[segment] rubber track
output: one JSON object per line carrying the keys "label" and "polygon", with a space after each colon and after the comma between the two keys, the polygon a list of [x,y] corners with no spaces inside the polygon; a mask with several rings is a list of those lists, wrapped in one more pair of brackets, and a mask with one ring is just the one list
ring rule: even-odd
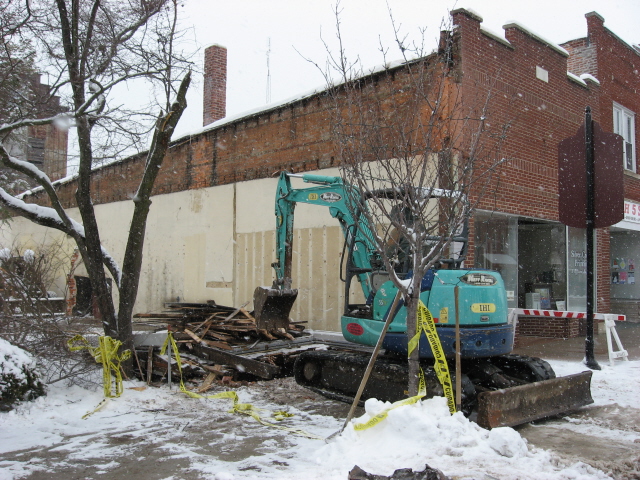
{"label": "rubber track", "polygon": [[532,357],[523,355],[510,354],[490,358],[490,362],[504,371],[508,375],[525,380],[530,383],[556,378],[555,372],[548,362],[537,357]]}
{"label": "rubber track", "polygon": [[[370,355],[349,352],[323,351],[307,351],[300,354],[294,366],[294,376],[297,383],[326,397],[351,403],[354,398],[369,361]],[[406,398],[408,368],[406,360],[395,357],[379,357],[363,394],[363,399],[374,398],[385,401],[394,401]],[[427,398],[443,395],[442,388],[432,367],[426,363],[422,365],[427,387]],[[463,403],[466,409],[466,403],[475,401],[475,390],[469,380],[464,375],[463,380]],[[314,363],[322,366],[310,380],[304,376],[304,368],[307,363]]]}
{"label": "rubber track", "polygon": [[[369,361],[370,355],[365,353],[345,352],[326,350],[309,350],[300,354],[294,365],[294,376],[297,383],[328,398],[350,403],[354,398]],[[406,360],[395,357],[379,357],[376,363],[362,398],[375,398],[385,401],[394,401],[406,398],[406,389],[408,369]],[[555,373],[547,362],[539,358],[512,354],[481,359],[500,369],[507,375],[518,379],[523,383],[528,383],[555,378]],[[429,364],[422,364],[427,386],[427,398],[442,395],[442,388],[433,369]],[[476,389],[467,376],[463,374],[463,411],[468,415],[475,406],[476,398]],[[316,373],[310,380],[305,377],[304,368],[307,363],[314,363],[318,366]],[[482,390],[496,388],[489,385],[477,385]]]}

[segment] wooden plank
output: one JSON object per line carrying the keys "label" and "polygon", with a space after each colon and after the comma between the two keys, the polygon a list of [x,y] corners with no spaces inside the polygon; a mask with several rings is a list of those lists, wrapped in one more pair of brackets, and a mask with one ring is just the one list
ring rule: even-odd
{"label": "wooden plank", "polygon": [[202,343],[203,341],[202,339],[195,334],[190,330],[186,328],[185,327],[184,332],[187,334],[193,339],[199,343]]}
{"label": "wooden plank", "polygon": [[266,329],[260,329],[259,332],[262,335],[266,338],[270,340],[276,340],[277,338],[269,333]]}
{"label": "wooden plank", "polygon": [[154,348],[153,346],[149,346],[148,350],[147,365],[147,382],[148,386],[151,383],[153,367],[153,352]]}
{"label": "wooden plank", "polygon": [[[223,334],[219,332],[210,331],[206,334],[216,339],[223,341],[228,341],[233,339],[236,338],[230,335]],[[204,333],[202,336],[204,337]]]}
{"label": "wooden plank", "polygon": [[210,372],[205,379],[203,383],[196,391],[198,393],[203,393],[210,389],[212,385],[213,382],[217,377],[216,373]]}
{"label": "wooden plank", "polygon": [[131,349],[133,350],[134,357],[136,361],[140,375],[140,379],[144,379],[144,375],[143,372],[138,356],[135,348]]}
{"label": "wooden plank", "polygon": [[239,365],[243,368],[245,372],[252,374],[265,379],[272,379],[274,375],[280,373],[280,367],[255,360],[243,357],[211,347],[206,347],[199,344],[193,344],[193,350],[196,355],[200,356],[214,362],[232,366],[234,367]]}

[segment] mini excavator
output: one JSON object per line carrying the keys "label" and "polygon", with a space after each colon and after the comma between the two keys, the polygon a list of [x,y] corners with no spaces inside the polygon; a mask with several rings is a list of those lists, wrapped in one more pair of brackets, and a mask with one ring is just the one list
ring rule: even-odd
{"label": "mini excavator", "polygon": [[[498,272],[464,267],[469,229],[465,226],[449,240],[455,245],[449,258],[441,258],[437,267],[428,270],[421,282],[420,299],[432,315],[445,356],[451,360],[456,354],[456,322],[458,327],[461,364],[460,384],[463,411],[483,427],[512,426],[571,411],[593,402],[590,391],[591,371],[557,378],[549,363],[539,358],[513,354],[515,319],[510,320],[504,283]],[[277,275],[272,287],[257,287],[254,296],[254,315],[261,328],[282,328],[288,325],[290,312],[298,292],[292,288],[292,263],[294,212],[297,202],[325,207],[339,223],[344,234],[343,265],[345,288],[345,303],[341,321],[342,334],[347,341],[367,346],[377,345],[388,315],[394,315],[382,342],[384,354],[377,359],[363,395],[390,402],[406,398],[408,368],[407,355],[406,309],[402,304],[391,313],[391,306],[398,290],[385,269],[373,237],[375,226],[370,224],[362,210],[372,197],[383,198],[390,202],[401,201],[402,193],[397,188],[372,191],[365,196],[353,185],[345,183],[341,177],[307,174],[295,175],[282,171],[278,181],[275,204],[276,226],[276,261],[272,264]],[[370,357],[360,350],[308,350],[298,356],[294,368],[296,382],[327,397],[349,402],[353,401]],[[434,357],[424,334],[419,346],[420,358],[429,397],[444,394],[433,367]],[[357,278],[365,301],[357,304],[350,303],[352,278]],[[433,188],[423,194],[433,199],[456,195],[453,191]],[[305,188],[292,188],[291,179],[296,177],[311,185]],[[398,262],[397,276],[405,278],[412,274]]]}

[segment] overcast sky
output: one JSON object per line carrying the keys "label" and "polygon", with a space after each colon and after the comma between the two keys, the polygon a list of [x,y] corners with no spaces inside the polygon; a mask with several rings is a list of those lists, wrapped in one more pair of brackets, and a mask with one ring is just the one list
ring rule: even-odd
{"label": "overcast sky", "polygon": [[[191,28],[200,49],[215,43],[225,46],[228,50],[227,116],[234,115],[267,105],[267,53],[270,41],[269,67],[271,104],[305,93],[324,84],[323,76],[305,57],[319,64],[325,64],[327,55],[322,39],[335,51],[337,47],[334,0],[184,0],[183,21],[185,27]],[[416,41],[421,38],[420,29],[426,27],[425,46],[430,51],[435,47],[441,23],[451,9],[460,7],[469,8],[484,17],[483,25],[496,32],[503,33],[502,25],[516,21],[538,34],[556,43],[587,35],[585,13],[595,11],[605,18],[605,26],[631,45],[640,43],[640,0],[468,0],[461,2],[434,0],[341,0],[341,27],[347,55],[352,59],[359,58],[365,67],[383,64],[383,57],[379,50],[380,43],[389,48],[388,61],[401,58],[395,46],[387,4],[403,34]],[[202,123],[202,77],[198,76],[196,83],[192,84],[188,109],[182,119],[176,136],[199,129]],[[202,65],[202,51],[197,62]]]}

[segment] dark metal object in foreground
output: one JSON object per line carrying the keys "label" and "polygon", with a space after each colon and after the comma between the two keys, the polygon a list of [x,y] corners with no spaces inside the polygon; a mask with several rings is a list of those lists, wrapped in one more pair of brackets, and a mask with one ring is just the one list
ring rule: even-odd
{"label": "dark metal object in foreground", "polygon": [[586,317],[587,329],[585,343],[585,362],[588,367],[592,369],[600,370],[601,368],[595,358],[594,353],[593,325],[594,301],[594,251],[595,211],[594,197],[595,193],[594,150],[594,141],[593,122],[591,116],[591,109],[587,106],[585,114],[585,140],[586,162],[587,184],[587,210],[586,214],[587,218],[586,240],[587,282],[587,300]]}
{"label": "dark metal object in foreground", "polygon": [[477,423],[484,428],[494,428],[504,426],[512,426],[567,412],[589,404],[593,403],[590,390],[592,371],[586,371],[577,374],[500,390],[480,393],[478,397],[478,408]]}

